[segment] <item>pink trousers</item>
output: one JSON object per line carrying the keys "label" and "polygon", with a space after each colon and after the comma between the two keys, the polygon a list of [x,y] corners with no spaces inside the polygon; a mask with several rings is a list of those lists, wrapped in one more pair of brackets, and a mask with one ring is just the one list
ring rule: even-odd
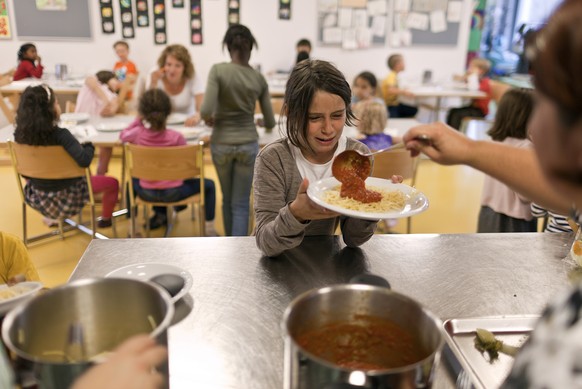
{"label": "pink trousers", "polygon": [[101,216],[105,219],[110,219],[112,216],[113,210],[118,199],[119,183],[117,179],[113,177],[101,175],[91,176],[91,183],[94,193],[97,194],[102,193],[102,211]]}

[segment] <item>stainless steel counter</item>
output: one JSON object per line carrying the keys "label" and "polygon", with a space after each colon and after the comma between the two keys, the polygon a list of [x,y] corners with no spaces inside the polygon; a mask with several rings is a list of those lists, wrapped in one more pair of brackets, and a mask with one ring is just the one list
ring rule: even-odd
{"label": "stainless steel counter", "polygon": [[[573,236],[566,234],[469,234],[463,235],[377,235],[359,249],[347,249],[336,236],[306,239],[301,246],[276,258],[263,258],[255,245],[254,237],[230,238],[190,238],[111,240],[93,240],[72,275],[71,280],[104,275],[121,266],[143,262],[167,262],[190,271],[194,279],[192,291],[176,305],[179,322],[172,327],[169,334],[171,387],[175,389],[188,388],[235,388],[274,389],[283,387],[283,340],[281,320],[284,309],[295,296],[309,289],[347,281],[356,274],[369,271],[386,277],[394,289],[419,301],[442,319],[509,314],[535,314],[540,312],[549,298],[568,285],[567,274],[572,266],[561,260],[567,255]],[[435,388],[455,387],[441,365],[437,373]]]}

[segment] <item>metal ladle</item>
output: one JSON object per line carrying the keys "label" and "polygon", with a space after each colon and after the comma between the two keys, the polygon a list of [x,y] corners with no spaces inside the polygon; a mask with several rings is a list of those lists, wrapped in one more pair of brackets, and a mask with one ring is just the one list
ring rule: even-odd
{"label": "metal ladle", "polygon": [[[370,159],[373,155],[385,152],[405,148],[405,142],[399,142],[388,147],[367,153],[364,153],[357,150],[345,150],[336,156],[332,164],[332,173],[335,178],[341,181],[340,177],[343,177],[342,170],[354,170],[358,172],[358,176],[364,181],[371,174],[371,161]],[[426,144],[430,144],[430,137],[427,135],[420,135],[414,139]]]}

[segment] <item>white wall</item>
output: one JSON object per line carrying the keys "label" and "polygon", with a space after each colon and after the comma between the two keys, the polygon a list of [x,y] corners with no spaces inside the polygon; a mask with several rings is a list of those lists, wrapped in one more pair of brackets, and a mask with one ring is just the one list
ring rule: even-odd
{"label": "white wall", "polygon": [[[386,61],[388,55],[397,51],[404,55],[407,67],[406,78],[419,78],[424,70],[431,69],[435,79],[448,79],[451,74],[462,72],[465,65],[472,1],[464,0],[464,16],[457,46],[401,48],[394,50],[388,47],[351,51],[317,46],[316,38],[317,21],[316,0],[292,0],[292,20],[286,21],[277,19],[278,0],[241,0],[241,22],[249,27],[259,43],[259,50],[252,54],[251,64],[261,64],[263,72],[279,69],[289,69],[295,61],[295,42],[304,36],[314,43],[313,57],[334,62],[344,73],[350,83],[359,71],[368,70],[374,72],[378,78],[383,78],[387,72]],[[84,42],[35,40],[47,72],[53,72],[55,63],[66,63],[70,73],[82,74],[112,67],[116,58],[111,45],[121,37],[121,25],[118,13],[118,1],[112,1],[116,18],[116,35],[106,35],[101,32],[98,1],[89,0],[90,6],[93,40]],[[226,27],[226,0],[202,0],[204,42],[203,46],[191,46],[189,38],[189,8],[173,9],[170,0],[166,0],[167,10],[168,42],[185,44],[192,54],[197,72],[205,78],[213,63],[228,60],[228,53],[222,51],[221,43]],[[143,73],[154,66],[158,55],[164,47],[153,45],[153,30],[151,26],[144,28],[136,28],[136,38],[128,41],[131,47],[130,57]],[[0,72],[16,65],[16,54],[20,45],[28,41],[17,37],[13,13],[15,0],[7,0],[14,37],[11,41],[0,41]]]}

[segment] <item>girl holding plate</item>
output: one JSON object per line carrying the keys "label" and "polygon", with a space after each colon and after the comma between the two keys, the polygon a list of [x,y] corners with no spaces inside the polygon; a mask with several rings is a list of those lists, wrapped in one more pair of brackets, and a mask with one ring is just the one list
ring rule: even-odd
{"label": "girl holding plate", "polygon": [[369,152],[368,148],[359,141],[343,136],[344,125],[352,125],[355,118],[350,106],[351,92],[349,85],[340,71],[328,62],[316,60],[306,60],[296,65],[287,83],[284,100],[283,109],[287,114],[286,125],[286,137],[265,146],[257,157],[253,182],[257,245],[265,255],[274,256],[299,245],[305,235],[333,235],[339,222],[344,242],[350,247],[360,246],[371,238],[376,228],[377,221],[363,220],[340,215],[315,204],[307,195],[308,186],[318,180],[332,177],[332,163],[335,156],[347,149]]}

